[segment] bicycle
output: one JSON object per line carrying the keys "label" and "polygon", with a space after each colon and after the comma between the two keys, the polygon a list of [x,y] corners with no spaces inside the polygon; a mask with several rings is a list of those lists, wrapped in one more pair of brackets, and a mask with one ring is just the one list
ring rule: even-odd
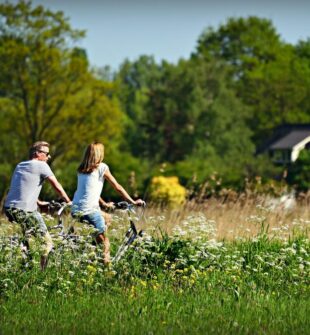
{"label": "bicycle", "polygon": [[[76,221],[70,222],[69,227],[66,227],[64,217],[65,209],[69,207],[68,204],[55,201],[51,201],[48,205],[48,213],[54,212],[56,209],[56,215],[57,225],[47,226],[48,230],[52,238],[54,245],[50,253],[53,258],[57,259],[61,262],[64,255],[68,251],[71,253],[89,253],[95,251],[97,245],[88,225],[82,226],[81,230],[87,229],[87,235],[79,234],[79,230],[74,227]],[[136,213],[135,206],[125,201],[115,203],[115,210],[121,210],[127,212],[129,223],[129,227],[125,234],[124,238],[115,255],[112,259],[112,263],[117,263],[137,238],[143,236],[143,229],[138,232],[133,217]],[[0,240],[0,253],[2,248],[8,246],[11,251],[12,256],[14,249],[19,248],[22,254],[22,257],[26,266],[31,260],[29,252],[29,244],[25,245],[25,238],[17,235],[2,237],[2,244]],[[99,260],[102,256],[98,256]],[[143,211],[140,217],[142,217]]]}
{"label": "bicycle", "polygon": [[[138,237],[142,237],[144,232],[143,230],[138,231],[132,217],[136,213],[134,208],[135,206],[125,201],[123,201],[116,204],[116,209],[124,210],[127,212],[130,225],[130,226],[125,234],[125,236],[122,243],[118,249],[115,255],[112,259],[112,263],[117,263],[125,253],[127,250],[133,243]],[[141,218],[143,214],[143,212],[140,217]]]}
{"label": "bicycle", "polygon": [[[66,208],[71,207],[66,203],[60,203],[55,201],[51,201],[49,207],[53,210],[57,209],[56,216],[57,220],[57,224],[52,226],[48,226],[48,230],[51,236],[54,243],[54,246],[51,252],[52,255],[57,253],[58,254],[63,255],[65,251],[69,251],[74,253],[79,252],[83,253],[90,250],[95,248],[96,244],[93,237],[93,232],[94,234],[96,230],[87,225],[83,226],[80,228],[76,228],[75,225],[78,221],[71,218],[69,221],[69,227],[66,227],[65,222],[63,215]],[[86,230],[86,234],[82,232],[82,235],[80,230]]]}
{"label": "bicycle", "polygon": [[[115,204],[115,210],[121,210],[127,212],[129,223],[129,227],[125,234],[125,236],[115,255],[112,259],[112,263],[116,263],[119,261],[136,239],[143,236],[143,230],[138,231],[135,224],[133,219],[133,215],[136,215],[135,206],[125,201],[122,201]],[[62,229],[59,235],[63,237],[63,238],[72,239],[76,241],[78,240],[79,236],[73,234],[74,230],[72,226],[69,229],[69,235],[64,233],[64,224],[61,216],[64,210],[67,205],[65,204],[61,206],[61,204],[54,203],[59,209],[57,213],[58,217],[58,224],[49,229]],[[144,212],[144,210],[139,217],[141,218]]]}
{"label": "bicycle", "polygon": [[[112,263],[117,263],[136,239],[143,236],[143,230],[138,231],[134,222],[133,217],[136,213],[135,206],[125,201],[122,201],[115,204],[114,210],[121,210],[127,212],[129,223],[129,227],[125,234],[125,236],[115,255],[112,259]],[[64,210],[68,205],[66,204],[61,204],[56,202],[52,202],[52,206],[59,209],[57,213],[58,219],[58,224],[49,228],[49,230],[60,229],[58,236],[61,236],[63,239],[72,240],[75,242],[79,241],[80,235],[74,234],[75,230],[72,225],[69,227],[68,232],[65,232],[64,224],[64,220],[62,218],[62,214]],[[142,217],[143,213],[142,211],[140,218]]]}
{"label": "bicycle", "polygon": [[[0,236],[0,250],[1,256],[11,260],[14,258],[22,260],[23,267],[28,268],[30,267],[33,259],[33,251],[30,247],[30,242],[35,235],[40,236],[35,226],[26,229],[24,226],[25,222],[31,218],[31,212],[24,217],[22,217],[18,224],[16,222],[12,221],[10,226],[8,226],[11,230],[15,231],[14,235],[4,236]],[[45,208],[45,213],[41,213],[44,215],[49,214],[57,209],[57,225],[49,227],[47,223],[48,232],[52,235],[54,242],[56,237],[62,240],[71,240],[76,242],[79,238],[77,235],[73,235],[70,231],[66,231],[65,228],[62,213],[63,215],[64,209],[69,206],[65,203],[61,203],[54,201],[50,201]],[[53,231],[59,229],[61,230],[57,234],[53,234]],[[51,251],[55,251],[54,247]],[[14,212],[16,209],[12,209]]]}
{"label": "bicycle", "polygon": [[[128,216],[129,223],[129,227],[125,234],[125,236],[115,255],[112,259],[112,263],[117,263],[123,256],[136,239],[143,236],[143,230],[138,231],[134,222],[133,216],[136,215],[135,206],[125,201],[120,202],[116,203],[113,210],[121,210],[126,212]],[[65,209],[69,206],[65,203],[60,203],[53,201],[50,204],[50,208],[57,209],[57,215],[58,221],[57,225],[49,227],[50,232],[58,229],[61,231],[56,235],[52,235],[53,238],[57,237],[70,242],[74,242],[71,245],[72,250],[76,250],[80,248],[76,247],[74,249],[74,244],[80,243],[82,238],[81,235],[76,234],[76,230],[72,224],[71,224],[66,232],[65,228],[64,221],[62,216]],[[93,239],[91,244],[95,247],[96,243]],[[141,214],[140,218],[142,217],[144,210]]]}

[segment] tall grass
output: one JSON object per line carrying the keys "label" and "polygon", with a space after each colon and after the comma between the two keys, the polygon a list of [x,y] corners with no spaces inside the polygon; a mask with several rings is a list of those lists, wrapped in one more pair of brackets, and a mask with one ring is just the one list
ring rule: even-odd
{"label": "tall grass", "polygon": [[295,203],[293,207],[289,208],[285,208],[285,203],[275,203],[276,199],[264,196],[254,196],[248,197],[243,194],[238,199],[229,200],[222,198],[211,198],[201,203],[194,201],[190,201],[181,206],[176,209],[163,208],[154,206],[148,210],[148,217],[155,217],[155,224],[163,229],[169,234],[172,232],[176,225],[190,217],[200,214],[206,217],[210,222],[214,222],[214,226],[216,230],[215,235],[217,239],[233,240],[242,237],[249,237],[257,235],[261,231],[262,225],[267,228],[270,236],[281,236],[286,239],[296,231],[305,230],[309,232],[310,218],[310,199],[303,199]]}
{"label": "tall grass", "polygon": [[[47,272],[39,271],[39,249],[34,245],[32,267],[25,268],[19,247],[7,245],[3,242],[0,246],[0,334],[36,333],[77,334],[183,334],[187,333],[238,334],[307,334],[309,327],[309,271],[310,267],[309,226],[309,211],[306,203],[297,203],[294,209],[269,208],[258,200],[221,201],[212,198],[206,204],[188,203],[177,210],[170,210],[157,207],[148,208],[138,226],[147,232],[125,255],[119,263],[106,267],[100,262],[101,251],[90,244],[86,237],[79,245],[64,244],[60,240],[51,256]],[[116,252],[128,224],[126,216],[120,214],[115,216],[109,233],[112,241],[112,253]],[[3,221],[0,227],[3,235],[18,231]],[[84,234],[84,227],[79,226],[80,234]],[[47,221],[53,225],[52,218],[47,217]]]}

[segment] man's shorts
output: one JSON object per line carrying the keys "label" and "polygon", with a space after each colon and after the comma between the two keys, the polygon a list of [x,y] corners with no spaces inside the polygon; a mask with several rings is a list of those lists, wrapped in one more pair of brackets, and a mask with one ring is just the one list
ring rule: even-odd
{"label": "man's shorts", "polygon": [[93,226],[97,231],[97,235],[100,234],[104,233],[106,229],[106,226],[105,221],[100,211],[94,211],[94,212],[87,214],[78,216],[77,213],[72,213],[72,215],[74,218],[78,218],[80,222],[85,222]]}
{"label": "man's shorts", "polygon": [[27,233],[35,235],[38,233],[42,235],[42,236],[46,234],[48,231],[46,225],[42,216],[38,211],[28,212],[25,211],[17,208],[5,208],[5,213],[8,218],[10,222],[15,222],[21,225],[22,228],[24,233]]}

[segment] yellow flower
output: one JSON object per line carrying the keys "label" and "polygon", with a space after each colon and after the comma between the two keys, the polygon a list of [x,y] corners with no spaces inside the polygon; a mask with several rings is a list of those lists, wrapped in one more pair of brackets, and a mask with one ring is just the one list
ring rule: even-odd
{"label": "yellow flower", "polygon": [[147,285],[146,281],[140,280],[140,284],[144,287],[148,286]]}
{"label": "yellow flower", "polygon": [[186,195],[186,190],[179,182],[178,178],[174,176],[172,177],[157,176],[152,178],[151,185],[150,195],[153,201],[166,204],[172,206],[180,205],[185,201]]}
{"label": "yellow flower", "polygon": [[95,272],[96,274],[96,268],[91,265],[88,265],[87,268],[88,273],[94,274]]}

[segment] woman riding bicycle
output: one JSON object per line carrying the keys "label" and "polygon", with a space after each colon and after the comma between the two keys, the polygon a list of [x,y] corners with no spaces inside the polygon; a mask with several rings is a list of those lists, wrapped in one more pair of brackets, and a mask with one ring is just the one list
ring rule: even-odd
{"label": "woman riding bicycle", "polygon": [[[98,142],[94,142],[86,147],[83,160],[78,168],[78,180],[77,189],[74,195],[72,206],[72,216],[78,218],[82,222],[86,222],[95,227],[97,231],[96,240],[97,244],[103,244],[103,260],[106,264],[110,262],[110,245],[108,237],[106,235],[107,226],[99,205],[101,194],[105,178],[117,192],[127,201],[135,205],[143,205],[146,203],[142,199],[133,200],[127,192],[116,180],[111,173],[107,164],[103,163],[104,155],[104,145]],[[114,206],[111,202],[109,205]]]}

